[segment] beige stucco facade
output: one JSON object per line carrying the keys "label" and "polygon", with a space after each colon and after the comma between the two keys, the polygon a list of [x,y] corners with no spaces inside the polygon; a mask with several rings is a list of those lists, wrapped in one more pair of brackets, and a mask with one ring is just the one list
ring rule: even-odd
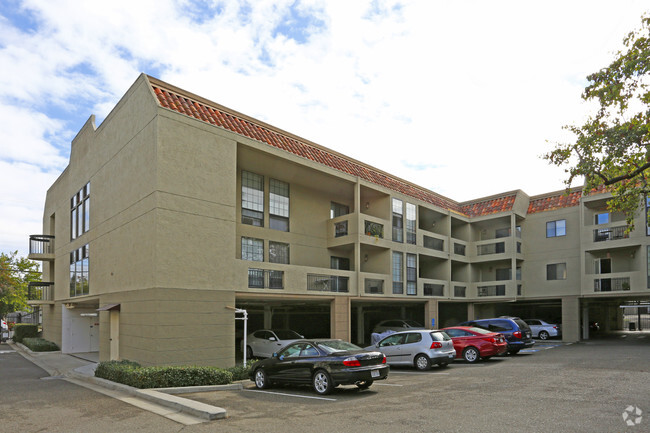
{"label": "beige stucco facade", "polygon": [[[314,144],[142,74],[98,128],[92,116],[71,144],[70,164],[48,191],[43,218],[43,234],[49,236],[47,248],[29,253],[31,258],[43,260],[43,279],[54,289],[29,302],[42,308],[44,337],[62,345],[64,352],[99,350],[100,359],[130,359],[146,365],[173,364],[234,365],[242,330],[232,307],[250,311],[249,330],[265,327],[291,327],[306,335],[337,337],[359,343],[368,342],[371,329],[379,320],[404,317],[441,327],[469,319],[504,314],[537,315],[563,320],[565,340],[584,338],[581,317],[584,311],[616,316],[616,306],[626,300],[648,299],[646,231],[640,229],[620,237],[621,217],[612,214],[607,224],[594,225],[594,215],[603,211],[605,194],[583,197],[576,203],[539,210],[533,205],[548,198],[515,191],[460,204]],[[162,105],[152,87],[161,87],[205,106],[210,105],[253,126],[327,153],[335,163],[324,163],[267,143],[255,133],[220,127]],[[242,172],[262,177],[263,208],[260,226],[242,222]],[[278,181],[288,186],[288,231],[272,229],[271,183]],[[70,253],[82,249],[88,256],[87,293],[70,293]],[[71,198],[88,184],[89,195],[89,224],[75,237],[71,231]],[[617,290],[594,291],[594,262],[603,258],[611,269],[606,278],[618,280]],[[243,259],[242,237],[262,245],[263,261]],[[289,264],[271,260],[270,244],[286,246]],[[565,220],[565,235],[547,237],[547,222]],[[548,280],[548,265],[565,264],[566,278]],[[368,176],[355,175],[336,166],[350,162],[372,174]],[[396,223],[393,198],[400,200],[403,212],[401,223]],[[332,203],[348,208],[348,212],[331,218]],[[595,240],[594,230],[610,229],[609,238]],[[403,258],[395,286],[395,253]],[[414,226],[408,226],[407,212],[415,209]],[[616,326],[621,320],[602,317]]]}

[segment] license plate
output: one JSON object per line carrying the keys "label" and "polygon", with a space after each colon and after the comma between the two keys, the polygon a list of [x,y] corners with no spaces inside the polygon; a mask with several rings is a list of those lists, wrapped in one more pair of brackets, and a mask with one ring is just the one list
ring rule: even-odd
{"label": "license plate", "polygon": [[379,377],[380,375],[380,374],[379,370],[371,370],[371,377],[376,378],[374,377]]}

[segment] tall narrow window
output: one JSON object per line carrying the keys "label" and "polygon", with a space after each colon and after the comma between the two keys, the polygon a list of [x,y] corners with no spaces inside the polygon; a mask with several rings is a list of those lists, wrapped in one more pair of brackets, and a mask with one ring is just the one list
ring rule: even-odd
{"label": "tall narrow window", "polygon": [[407,283],[407,295],[417,295],[417,256],[414,254],[407,254],[406,259]]}
{"label": "tall narrow window", "polygon": [[270,195],[269,218],[269,225],[271,229],[289,232],[289,184],[275,179],[270,179]]}
{"label": "tall narrow window", "polygon": [[69,288],[71,297],[75,296],[88,295],[89,293],[89,245],[86,245],[76,250],[75,250],[70,253],[70,284]]}
{"label": "tall narrow window", "polygon": [[273,263],[290,264],[289,253],[289,244],[277,242],[269,241],[269,262]]}
{"label": "tall narrow window", "polygon": [[242,171],[242,189],[241,193],[242,207],[242,223],[260,227],[264,227],[264,177],[257,174],[245,171]]}
{"label": "tall narrow window", "polygon": [[342,270],[350,270],[350,262],[349,258],[346,258],[331,256],[331,269]]}
{"label": "tall narrow window", "polygon": [[403,254],[399,252],[393,252],[392,268],[393,282],[393,294],[403,294]]}
{"label": "tall narrow window", "polygon": [[242,260],[259,261],[261,262],[264,261],[263,240],[254,238],[242,237],[241,240],[241,254]]}
{"label": "tall narrow window", "polygon": [[407,202],[406,207],[406,243],[415,245],[417,237],[416,234],[416,205]]}
{"label": "tall narrow window", "polygon": [[392,203],[392,240],[398,242],[403,242],[403,203],[401,200],[393,198]]}
{"label": "tall narrow window", "polygon": [[336,218],[336,217],[349,214],[349,206],[341,204],[335,202],[331,202],[330,214],[330,218]]}
{"label": "tall narrow window", "polygon": [[90,210],[90,183],[87,183],[84,187],[77,192],[71,199],[71,239],[75,239],[88,231],[90,227],[90,218],[89,214]]}

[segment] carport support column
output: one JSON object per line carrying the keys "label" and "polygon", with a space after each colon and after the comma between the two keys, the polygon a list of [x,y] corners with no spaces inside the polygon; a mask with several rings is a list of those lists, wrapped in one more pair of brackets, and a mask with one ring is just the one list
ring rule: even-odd
{"label": "carport support column", "polygon": [[[427,328],[438,328],[438,329],[442,327],[439,322],[438,307],[439,304],[437,300],[428,300],[425,304],[425,322],[424,326]],[[432,318],[435,324],[432,327]]]}
{"label": "carport support column", "polygon": [[562,297],[562,340],[565,342],[576,342],[580,340],[580,302],[578,297],[574,296]]}
{"label": "carport support column", "polygon": [[476,318],[475,315],[475,308],[474,304],[470,302],[470,303],[467,304],[467,320],[473,320]]}
{"label": "carport support column", "polygon": [[330,319],[331,325],[331,338],[339,338],[349,342],[351,337],[350,332],[350,298],[346,296],[337,296],[332,300],[331,305]]}

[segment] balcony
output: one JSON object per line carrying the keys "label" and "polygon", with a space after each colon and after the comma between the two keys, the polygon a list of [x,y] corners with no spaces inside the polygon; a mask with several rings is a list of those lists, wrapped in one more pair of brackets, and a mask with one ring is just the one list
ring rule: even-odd
{"label": "balcony", "polygon": [[423,246],[426,248],[435,250],[440,251],[444,251],[444,240],[424,235],[423,238]]}
{"label": "balcony", "polygon": [[369,294],[384,294],[384,281],[380,279],[374,279],[366,278],[364,281],[364,293]]}
{"label": "balcony", "polygon": [[602,242],[616,240],[625,239],[629,237],[629,236],[626,232],[629,226],[625,225],[623,226],[619,226],[596,229],[593,230],[594,238],[594,242]]}
{"label": "balcony", "polygon": [[27,303],[30,305],[51,304],[54,304],[54,282],[30,282],[28,285],[28,299]]}
{"label": "balcony", "polygon": [[464,285],[454,285],[454,290],[453,297],[456,298],[465,298],[467,295],[467,287]]}
{"label": "balcony", "polygon": [[506,284],[496,284],[498,285],[493,285],[477,286],[477,296],[479,297],[502,296],[506,296]]}
{"label": "balcony", "polygon": [[477,245],[477,256],[483,256],[487,255],[500,254],[505,252],[505,242],[498,242],[496,243],[492,243]]}
{"label": "balcony", "polygon": [[261,269],[256,269],[252,268],[248,270],[248,288],[271,289],[284,289],[284,271]]}
{"label": "balcony", "polygon": [[317,274],[307,274],[307,290],[312,291],[336,292],[347,293],[349,290],[349,277]]}
{"label": "balcony", "polygon": [[30,260],[51,261],[55,259],[54,248],[54,244],[55,236],[49,235],[30,235],[30,240],[29,253],[28,257]]}
{"label": "balcony", "polygon": [[364,233],[369,236],[374,236],[374,237],[384,239],[384,228],[383,224],[378,223],[366,220],[364,223]]}
{"label": "balcony", "polygon": [[630,277],[617,277],[615,278],[602,278],[594,279],[594,292],[630,291]]}

